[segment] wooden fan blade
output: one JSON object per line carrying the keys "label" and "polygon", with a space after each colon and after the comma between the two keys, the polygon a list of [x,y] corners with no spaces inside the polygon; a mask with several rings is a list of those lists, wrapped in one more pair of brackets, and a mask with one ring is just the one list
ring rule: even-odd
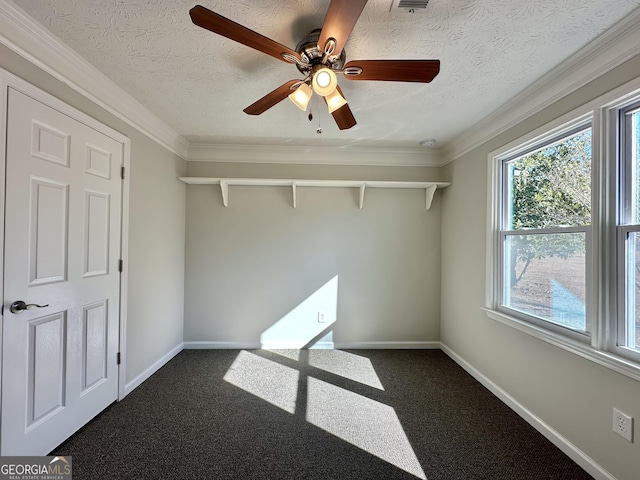
{"label": "wooden fan blade", "polygon": [[[420,82],[427,83],[432,81],[439,72],[440,68],[440,60],[362,60],[360,61],[351,61],[346,63],[343,70],[345,78],[352,80],[368,80],[389,81],[412,82]],[[361,73],[355,74],[350,74],[349,69],[357,69],[362,69]]]}
{"label": "wooden fan blade", "polygon": [[291,80],[266,95],[254,103],[243,110],[246,113],[250,115],[259,115],[283,100],[294,91],[290,88],[301,81],[297,80]]}
{"label": "wooden fan blade", "polygon": [[189,12],[192,22],[196,25],[262,52],[285,62],[292,63],[290,60],[285,59],[282,55],[284,53],[291,55],[300,60],[300,55],[293,50],[281,44],[220,15],[200,5],[195,5]]}
{"label": "wooden fan blade", "polygon": [[340,130],[348,129],[356,125],[357,123],[353,114],[348,104],[346,104],[335,111],[331,113],[333,117]]}
{"label": "wooden fan blade", "polygon": [[320,50],[324,51],[326,41],[332,38],[336,41],[335,49],[330,55],[340,55],[347,41],[349,36],[362,12],[368,0],[332,0],[329,7],[326,15],[318,42]]}
{"label": "wooden fan blade", "polygon": [[[348,104],[348,103],[331,113],[338,126],[340,130],[348,129],[356,125],[357,123],[353,114]],[[344,99],[344,95],[342,91],[338,85],[337,89]],[[326,98],[325,99],[325,103],[327,103]]]}

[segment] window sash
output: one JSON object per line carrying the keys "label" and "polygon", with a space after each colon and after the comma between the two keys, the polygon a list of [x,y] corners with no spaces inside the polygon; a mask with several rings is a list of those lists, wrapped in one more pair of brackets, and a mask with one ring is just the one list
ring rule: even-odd
{"label": "window sash", "polygon": [[547,234],[577,233],[586,232],[590,231],[591,225],[583,225],[585,226],[565,227],[555,227],[536,229],[527,229],[527,228],[512,230],[501,230],[500,235],[524,235]]}
{"label": "window sash", "polygon": [[[619,179],[618,186],[619,190],[618,197],[618,223],[621,225],[629,225],[634,224],[634,213],[638,216],[638,212],[634,212],[634,207],[634,202],[638,194],[638,186],[634,180],[634,162],[640,161],[640,159],[634,159],[634,135],[632,117],[640,111],[640,105],[636,104],[619,110],[619,129],[620,133],[618,141],[619,155]],[[637,156],[640,152],[635,152]]]}
{"label": "window sash", "polygon": [[[594,134],[591,117],[587,119],[583,118],[543,139],[527,144],[506,156],[493,159],[500,164],[497,173],[498,177],[496,187],[500,189],[498,223],[498,235],[494,237],[498,244],[495,251],[497,255],[497,265],[495,265],[493,298],[492,303],[496,309],[532,324],[570,337],[585,343],[590,343],[592,327],[591,312],[592,303],[588,298],[592,293],[591,266],[592,248],[591,225],[569,226],[542,228],[534,228],[512,229],[512,184],[509,173],[510,163],[519,159],[555,145],[589,130]],[[587,298],[585,302],[585,331],[577,330],[524,312],[505,305],[506,283],[508,276],[506,270],[506,237],[516,235],[545,235],[565,233],[583,233],[585,238],[585,290]]]}
{"label": "window sash", "polygon": [[636,345],[635,349],[629,346],[629,337],[635,329],[634,306],[630,304],[630,291],[633,286],[635,290],[635,281],[632,285],[631,281],[637,274],[632,274],[629,268],[630,257],[635,260],[635,252],[630,253],[631,238],[633,233],[640,234],[640,225],[625,225],[617,227],[617,251],[618,255],[617,268],[618,273],[617,277],[617,333],[615,337],[616,341],[614,349],[625,355],[640,361],[640,345]]}
{"label": "window sash", "polygon": [[[512,194],[512,182],[509,181],[509,169],[511,163],[520,159],[556,145],[572,137],[577,136],[591,129],[593,139],[593,129],[591,120],[586,122],[583,120],[541,141],[538,141],[532,144],[528,144],[507,156],[498,159],[501,165],[499,182],[501,190],[500,205],[500,227],[501,231],[510,229],[513,216],[512,205],[510,201]],[[557,227],[560,228],[570,228],[568,227]]]}
{"label": "window sash", "polygon": [[[496,265],[498,273],[498,281],[496,287],[496,306],[497,310],[554,332],[562,334],[585,343],[590,343],[592,327],[591,302],[588,298],[592,290],[591,268],[592,244],[591,234],[592,230],[590,225],[575,227],[559,227],[544,229],[525,229],[500,231],[498,237],[498,264]],[[585,246],[585,330],[574,329],[566,325],[542,318],[510,306],[506,304],[506,285],[509,277],[507,273],[506,242],[508,237],[524,235],[543,235],[574,234],[579,233],[584,234]]]}
{"label": "window sash", "polygon": [[640,102],[629,104],[618,109],[618,134],[617,199],[617,226],[615,232],[616,239],[615,266],[617,272],[616,276],[615,289],[611,294],[617,305],[615,313],[617,318],[613,326],[616,332],[612,336],[612,350],[621,355],[640,362],[640,347],[635,338],[636,320],[635,301],[640,292],[636,291],[635,280],[640,273],[635,271],[635,267],[630,268],[631,263],[635,264],[636,256],[635,245],[632,241],[634,234],[640,235],[639,213],[636,204],[639,194],[637,172],[640,152],[634,151],[636,138],[633,126],[633,116],[640,112]]}

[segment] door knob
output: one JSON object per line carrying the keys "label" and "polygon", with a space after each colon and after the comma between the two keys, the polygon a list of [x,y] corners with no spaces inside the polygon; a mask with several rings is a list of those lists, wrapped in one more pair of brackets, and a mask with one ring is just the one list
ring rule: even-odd
{"label": "door knob", "polygon": [[48,304],[44,305],[32,304],[27,304],[23,301],[17,301],[13,303],[12,303],[10,307],[10,312],[16,314],[29,309],[33,307],[42,308],[48,307],[50,305]]}

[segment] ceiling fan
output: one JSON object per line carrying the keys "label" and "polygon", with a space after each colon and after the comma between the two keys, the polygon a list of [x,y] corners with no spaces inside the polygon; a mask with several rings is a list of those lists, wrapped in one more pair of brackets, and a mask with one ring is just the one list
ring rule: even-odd
{"label": "ceiling fan", "polygon": [[345,44],[368,0],[331,0],[322,28],[314,30],[303,38],[294,50],[199,5],[194,6],[189,13],[194,24],[288,63],[294,63],[300,72],[305,75],[305,80],[291,80],[274,90],[243,110],[246,114],[259,115],[288,97],[300,108],[305,111],[313,92],[323,97],[332,116],[341,130],[352,128],[356,121],[337,82],[336,72],[351,80],[367,80],[429,83],[439,72],[440,60],[359,60],[346,62]]}

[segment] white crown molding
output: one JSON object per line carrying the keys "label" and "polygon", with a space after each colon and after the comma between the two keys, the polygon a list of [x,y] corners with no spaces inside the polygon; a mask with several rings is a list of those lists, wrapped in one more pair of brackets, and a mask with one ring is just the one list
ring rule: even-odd
{"label": "white crown molding", "polygon": [[511,127],[521,122],[625,62],[640,53],[640,9],[636,9],[628,16],[588,44],[583,48],[533,83],[467,131],[459,135],[443,147],[444,165],[480,146],[492,138],[504,132]]}
{"label": "white crown molding", "polygon": [[222,145],[190,144],[185,139],[32,18],[26,14],[11,0],[0,0],[0,43],[179,156],[189,160],[220,162],[400,166],[442,166],[478,147],[487,141],[640,53],[640,9],[635,11],[550,72],[546,74],[474,126],[451,141],[440,150],[349,147],[245,145]]}
{"label": "white crown molding", "polygon": [[289,164],[359,165],[364,166],[402,166],[439,167],[445,164],[440,150],[411,148],[375,148],[353,147],[315,146],[270,145],[204,144],[190,144],[188,152],[188,161]]}
{"label": "white crown molding", "polygon": [[187,159],[188,142],[175,131],[99,71],[40,24],[26,14],[10,0],[0,0],[0,43],[62,82],[90,100],[138,130],[180,157]]}

